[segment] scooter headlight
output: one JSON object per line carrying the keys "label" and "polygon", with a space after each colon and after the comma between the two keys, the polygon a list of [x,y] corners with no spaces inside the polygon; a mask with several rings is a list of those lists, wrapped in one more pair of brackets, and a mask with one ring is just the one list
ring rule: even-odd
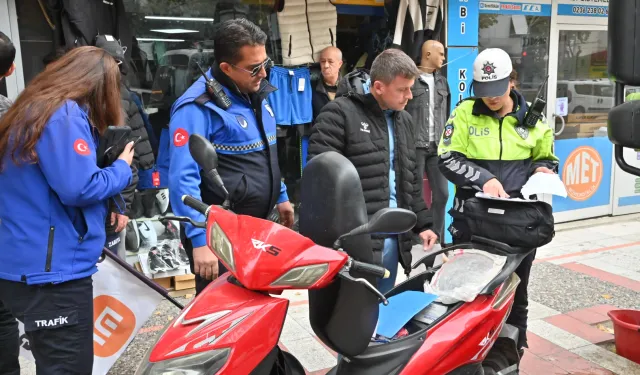
{"label": "scooter headlight", "polygon": [[209,246],[213,251],[215,255],[229,266],[229,270],[235,273],[235,267],[233,251],[233,247],[226,235],[217,223],[214,222],[211,228],[209,235]]}
{"label": "scooter headlight", "polygon": [[290,270],[271,284],[271,286],[278,287],[282,287],[305,288],[310,286],[317,282],[328,270],[329,267],[327,263],[320,264],[297,267]]}
{"label": "scooter headlight", "polygon": [[209,351],[199,353],[188,356],[171,359],[158,362],[148,362],[138,369],[135,375],[194,375],[215,374],[225,365],[230,353],[230,349],[226,348]]}

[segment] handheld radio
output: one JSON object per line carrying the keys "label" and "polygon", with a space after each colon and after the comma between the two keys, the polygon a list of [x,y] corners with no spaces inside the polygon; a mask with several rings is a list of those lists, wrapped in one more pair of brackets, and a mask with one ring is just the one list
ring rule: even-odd
{"label": "handheld radio", "polygon": [[213,101],[215,105],[224,110],[227,110],[232,104],[229,98],[223,89],[219,82],[214,79],[210,79],[207,77],[205,72],[202,68],[199,63],[195,62],[201,73],[205,79],[206,90],[209,96]]}
{"label": "handheld radio", "polygon": [[549,76],[547,76],[544,81],[540,87],[535,99],[531,106],[529,108],[524,118],[523,123],[526,127],[532,128],[536,126],[537,122],[543,117],[543,112],[546,105],[546,101],[540,96],[544,87],[545,87]]}

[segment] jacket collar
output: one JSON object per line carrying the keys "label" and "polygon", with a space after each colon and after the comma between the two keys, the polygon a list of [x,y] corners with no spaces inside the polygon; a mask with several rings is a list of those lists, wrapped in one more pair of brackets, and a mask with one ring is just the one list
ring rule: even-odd
{"label": "jacket collar", "polygon": [[351,92],[345,95],[355,101],[360,102],[365,108],[369,110],[371,114],[377,117],[385,117],[384,112],[373,95],[369,93],[370,94],[359,94]]}
{"label": "jacket collar", "polygon": [[326,88],[324,86],[323,80],[321,76],[319,80],[318,78],[318,81],[316,85],[316,92],[327,94]]}
{"label": "jacket collar", "polygon": [[[505,116],[512,116],[516,118],[520,124],[522,123],[526,114],[528,107],[527,103],[524,97],[517,91],[513,89],[510,94],[510,96],[514,103],[515,107],[513,111]],[[498,118],[497,113],[489,109],[479,97],[474,102],[472,113],[474,116],[484,115],[496,118]]]}
{"label": "jacket collar", "polygon": [[214,65],[211,69],[212,77],[229,90],[229,92],[242,98],[248,99],[252,102],[259,100],[260,102],[268,97],[269,94],[277,90],[277,88],[272,85],[265,79],[262,80],[258,92],[249,94],[245,94],[241,93],[235,82],[220,69],[218,65]]}
{"label": "jacket collar", "polygon": [[[437,70],[432,73],[434,77],[434,78],[435,89],[437,89],[439,84],[443,84],[446,85],[446,81],[444,83],[445,77],[440,71]],[[425,80],[423,78],[423,74],[430,74],[422,71],[419,77],[415,79],[415,81],[413,87],[417,87],[415,86],[420,85],[423,87],[427,84]]]}

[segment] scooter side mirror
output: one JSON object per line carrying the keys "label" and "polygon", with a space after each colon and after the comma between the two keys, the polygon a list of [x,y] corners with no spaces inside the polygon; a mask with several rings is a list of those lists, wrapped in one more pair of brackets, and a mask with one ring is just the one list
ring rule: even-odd
{"label": "scooter side mirror", "polygon": [[412,229],[415,225],[417,221],[417,217],[415,213],[409,210],[398,208],[385,208],[376,212],[370,219],[368,223],[355,228],[348,233],[341,236],[334,245],[334,248],[340,248],[342,239],[349,237],[366,234],[399,234],[404,233]]}
{"label": "scooter side mirror", "polygon": [[218,164],[218,157],[214,147],[207,139],[198,134],[194,134],[189,137],[189,150],[191,155],[204,171],[209,171],[217,168]]}
{"label": "scooter side mirror", "polygon": [[608,127],[608,136],[614,146],[616,162],[622,170],[633,175],[640,176],[640,169],[629,165],[624,159],[624,147],[636,149],[640,148],[640,104],[636,101],[624,103],[624,92],[625,86],[640,86],[640,28],[636,27],[640,24],[640,0],[610,0],[608,6],[608,70],[610,78],[615,82],[615,107],[609,112]]}
{"label": "scooter side mirror", "polygon": [[214,147],[207,139],[202,136],[197,134],[194,134],[189,137],[189,151],[193,158],[205,173],[205,176],[222,189],[225,197],[225,202],[221,205],[225,208],[229,208],[230,204],[229,199],[229,194],[224,185],[223,181],[217,171],[218,161],[218,156]]}
{"label": "scooter side mirror", "polygon": [[610,0],[608,6],[608,70],[610,78],[617,82],[627,85],[636,86],[640,86],[640,28],[636,27],[640,24],[640,0]]}

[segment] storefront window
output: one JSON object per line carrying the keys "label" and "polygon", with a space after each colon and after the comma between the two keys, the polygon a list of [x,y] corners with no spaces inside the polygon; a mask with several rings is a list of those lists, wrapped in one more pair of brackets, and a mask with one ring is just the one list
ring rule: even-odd
{"label": "storefront window", "polygon": [[[124,0],[128,26],[134,34],[133,42],[123,42],[131,54],[133,65],[125,77],[130,88],[140,94],[151,117],[160,112],[165,115],[157,124],[162,127],[168,120],[168,111],[173,103],[200,75],[198,63],[206,70],[213,60],[213,37],[217,25],[226,19],[247,18],[263,29],[268,36],[267,53],[277,62],[281,59],[279,55],[279,33],[273,0]],[[48,56],[53,56],[53,37],[55,30],[55,19],[51,10],[45,11],[36,0],[16,1],[24,73],[26,84],[43,69]]]}
{"label": "storefront window", "polygon": [[532,16],[521,14],[503,14],[481,13],[479,21],[479,50],[481,51],[487,48],[500,48],[506,51],[511,57],[514,69],[518,76],[518,83],[517,87],[529,102],[533,102],[540,87],[543,83],[548,73],[548,60],[550,33],[550,16]]}
{"label": "storefront window", "polygon": [[614,105],[614,84],[607,78],[607,31],[560,30],[559,35],[559,44],[557,82],[557,98],[567,98],[568,106],[567,110],[568,114],[565,118],[566,126],[563,132],[556,138],[561,139],[587,138],[597,136],[603,137],[607,135],[606,129],[608,112]]}
{"label": "storefront window", "polygon": [[157,0],[125,0],[124,3],[135,37],[131,52],[134,67],[133,72],[126,77],[132,90],[140,94],[153,126],[158,127],[166,126],[169,120],[169,112],[172,104],[201,74],[198,65],[206,71],[213,62],[213,38],[218,24],[228,19],[247,18],[262,28],[268,37],[267,46],[267,53],[276,62],[280,61],[279,35],[273,1],[203,0],[181,1]]}

